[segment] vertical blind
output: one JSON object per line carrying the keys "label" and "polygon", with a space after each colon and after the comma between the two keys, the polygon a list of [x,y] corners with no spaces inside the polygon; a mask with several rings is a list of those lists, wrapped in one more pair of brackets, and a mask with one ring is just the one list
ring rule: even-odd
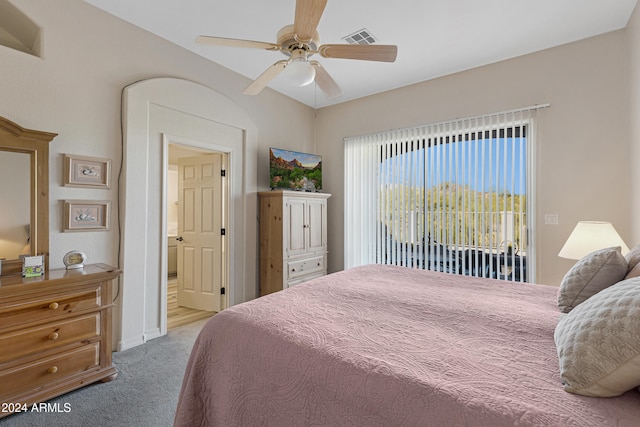
{"label": "vertical blind", "polygon": [[345,139],[345,268],[374,263],[399,265],[453,273],[520,281],[531,280],[533,243],[527,232],[532,210],[532,184],[535,111],[544,105],[516,110]]}

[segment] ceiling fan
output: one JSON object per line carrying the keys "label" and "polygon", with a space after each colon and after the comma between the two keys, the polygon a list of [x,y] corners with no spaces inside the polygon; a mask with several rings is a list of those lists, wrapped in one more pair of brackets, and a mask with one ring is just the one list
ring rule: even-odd
{"label": "ceiling fan", "polygon": [[281,52],[290,58],[273,64],[242,92],[247,95],[256,95],[274,78],[286,69],[290,79],[294,80],[300,87],[315,81],[320,89],[331,99],[341,95],[342,91],[334,80],[318,61],[308,59],[316,53],[325,58],[336,58],[391,62],[395,61],[397,54],[397,45],[379,45],[319,44],[319,35],[316,29],[328,0],[296,0],[294,24],[283,27],[277,34],[277,43],[254,41],[201,35],[196,38],[196,43],[224,46],[262,49]]}

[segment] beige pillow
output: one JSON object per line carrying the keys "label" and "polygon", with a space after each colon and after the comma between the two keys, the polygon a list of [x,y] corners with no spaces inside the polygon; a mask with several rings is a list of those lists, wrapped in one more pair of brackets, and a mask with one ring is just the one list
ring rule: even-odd
{"label": "beige pillow", "polygon": [[627,279],[640,276],[640,245],[637,245],[629,252],[625,255],[625,259],[626,259],[628,263],[628,267],[627,274],[625,279]]}
{"label": "beige pillow", "polygon": [[640,276],[640,264],[637,264],[636,266],[629,270],[628,271],[626,277],[625,275],[625,280]]}
{"label": "beige pillow", "polygon": [[554,333],[559,360],[560,372],[565,390],[572,393],[588,396],[608,397],[619,395],[640,385],[640,278],[634,278],[615,284],[593,296],[560,319]]}
{"label": "beige pillow", "polygon": [[640,245],[637,245],[631,249],[625,256],[629,266],[629,270],[634,268],[639,262],[640,264]]}
{"label": "beige pillow", "polygon": [[567,272],[560,285],[557,303],[561,312],[568,313],[575,307],[600,291],[624,279],[627,272],[627,260],[622,256],[620,247],[613,247],[595,251],[587,255],[580,260]]}

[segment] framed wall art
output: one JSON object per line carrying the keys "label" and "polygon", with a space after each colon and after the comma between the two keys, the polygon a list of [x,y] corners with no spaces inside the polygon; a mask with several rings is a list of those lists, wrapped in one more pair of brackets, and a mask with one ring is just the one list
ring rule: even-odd
{"label": "framed wall art", "polygon": [[109,230],[109,215],[110,201],[76,200],[64,200],[64,217],[63,232],[74,231],[86,231]]}
{"label": "framed wall art", "polygon": [[64,186],[99,188],[110,188],[110,160],[106,159],[91,157],[70,155],[66,154],[64,157]]}

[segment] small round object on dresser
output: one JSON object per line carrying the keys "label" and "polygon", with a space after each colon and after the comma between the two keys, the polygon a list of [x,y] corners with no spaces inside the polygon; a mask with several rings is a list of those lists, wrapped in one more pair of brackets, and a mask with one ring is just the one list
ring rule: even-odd
{"label": "small round object on dresser", "polygon": [[67,269],[79,269],[83,268],[83,266],[86,260],[86,256],[82,251],[73,250],[64,255],[63,261]]}

